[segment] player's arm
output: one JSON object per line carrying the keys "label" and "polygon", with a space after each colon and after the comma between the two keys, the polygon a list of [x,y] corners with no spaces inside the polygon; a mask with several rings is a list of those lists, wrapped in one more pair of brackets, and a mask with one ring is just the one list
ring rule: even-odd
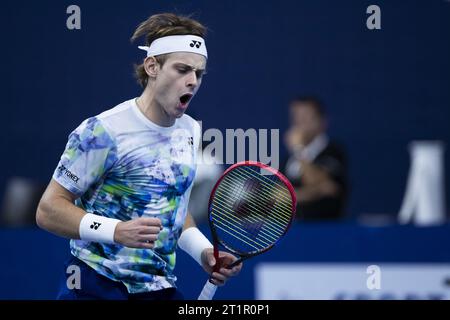
{"label": "player's arm", "polygon": [[[192,257],[207,273],[211,275],[211,280],[215,285],[220,286],[224,284],[229,277],[237,275],[240,271],[242,267],[242,263],[236,266],[232,269],[221,267],[218,272],[213,272],[213,268],[216,264],[216,260],[214,254],[213,246],[210,241],[206,238],[196,226],[195,221],[190,213],[188,211],[187,213],[180,237],[178,241],[178,246]],[[229,253],[220,251],[218,264],[221,266],[229,265],[238,259]],[[200,126],[195,122],[194,129],[194,138],[197,143],[196,150],[198,150],[201,141]]]}
{"label": "player's arm", "polygon": [[74,205],[74,202],[78,197],[64,188],[53,179],[52,179],[46,189],[39,203],[36,214],[36,221],[39,227],[57,235],[60,236],[73,239],[80,239],[79,232],[79,226],[82,219],[86,212]]}
{"label": "player's arm", "polygon": [[178,245],[181,249],[187,253],[195,260],[201,265],[204,264],[202,260],[204,251],[207,249],[214,248],[210,241],[206,238],[196,226],[195,221],[192,216],[189,212],[187,212],[181,235],[178,240]]}
{"label": "player's arm", "polygon": [[[88,214],[83,210],[75,205],[74,202],[78,197],[64,188],[59,183],[52,179],[42,197],[38,206],[36,214],[36,221],[39,227],[50,232],[63,237],[74,239],[82,239],[95,242],[116,243],[129,247],[138,248],[153,248],[156,239],[161,229],[161,221],[156,218],[141,218],[135,219],[125,222],[93,214]],[[101,223],[98,229],[91,228],[94,222]]]}
{"label": "player's arm", "polygon": [[230,269],[226,268],[226,266],[231,264],[238,259],[229,252],[219,251],[219,270],[213,272],[213,269],[216,264],[216,260],[214,256],[213,246],[205,236],[197,229],[196,224],[191,214],[188,212],[183,226],[183,230],[178,243],[179,247],[186,252],[198,262],[209,275],[210,273],[212,283],[218,286],[222,286],[230,277],[238,275],[242,267],[242,263]]}
{"label": "player's arm", "polygon": [[186,217],[185,222],[183,226],[183,232],[187,229],[192,227],[196,227],[196,224],[191,214],[188,212]]}

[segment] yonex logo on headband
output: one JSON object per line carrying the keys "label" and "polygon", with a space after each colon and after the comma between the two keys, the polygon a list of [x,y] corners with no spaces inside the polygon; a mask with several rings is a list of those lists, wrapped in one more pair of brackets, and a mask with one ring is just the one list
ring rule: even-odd
{"label": "yonex logo on headband", "polygon": [[203,38],[193,35],[173,35],[159,38],[153,41],[150,46],[139,46],[138,48],[147,51],[147,57],[170,53],[179,52],[189,52],[198,54],[202,55],[207,58],[207,52],[205,43]]}
{"label": "yonex logo on headband", "polygon": [[192,44],[191,42],[190,47],[194,47],[195,46],[196,48],[200,48],[201,44],[201,42],[199,41],[192,40]]}

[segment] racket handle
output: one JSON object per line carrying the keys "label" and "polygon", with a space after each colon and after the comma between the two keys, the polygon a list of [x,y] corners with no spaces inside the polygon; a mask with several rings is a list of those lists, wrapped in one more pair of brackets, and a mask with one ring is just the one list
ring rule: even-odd
{"label": "racket handle", "polygon": [[198,300],[212,300],[217,289],[217,286],[212,283],[208,280],[204,286],[198,298]]}

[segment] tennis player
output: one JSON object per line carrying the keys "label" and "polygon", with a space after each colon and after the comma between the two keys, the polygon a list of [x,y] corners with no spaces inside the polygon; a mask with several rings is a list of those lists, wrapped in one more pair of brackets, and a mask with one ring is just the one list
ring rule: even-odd
{"label": "tennis player", "polygon": [[78,266],[80,271],[80,286],[68,286],[71,274],[66,272],[58,295],[58,299],[183,299],[182,294],[177,290],[174,272],[177,245],[194,258],[211,277],[213,284],[223,285],[229,278],[238,274],[242,265],[229,269],[224,267],[237,259],[227,252],[220,252],[218,263],[221,267],[218,272],[211,272],[216,263],[211,243],[196,227],[195,222],[187,211],[189,197],[196,171],[196,158],[200,140],[200,125],[184,113],[200,87],[207,63],[207,52],[204,39],[207,28],[191,18],[168,13],[152,15],[139,25],[131,40],[145,36],[146,46],[138,47],[146,51],[146,57],[142,64],[135,67],[136,76],[143,89],[142,94],[96,116],[86,119],[69,135],[68,142],[51,180],[38,206],[36,219],[40,227],[59,236],[70,238],[71,258],[66,263],[64,271],[70,266]]}

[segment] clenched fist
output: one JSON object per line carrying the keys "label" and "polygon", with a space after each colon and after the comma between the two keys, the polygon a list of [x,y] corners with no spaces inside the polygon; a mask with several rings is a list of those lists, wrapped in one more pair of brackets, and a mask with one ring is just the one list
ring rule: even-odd
{"label": "clenched fist", "polygon": [[157,240],[159,233],[162,229],[161,220],[157,218],[139,218],[124,222],[119,222],[116,227],[114,235],[114,241],[118,243],[127,247],[135,248],[152,249],[154,246],[154,242]]}

